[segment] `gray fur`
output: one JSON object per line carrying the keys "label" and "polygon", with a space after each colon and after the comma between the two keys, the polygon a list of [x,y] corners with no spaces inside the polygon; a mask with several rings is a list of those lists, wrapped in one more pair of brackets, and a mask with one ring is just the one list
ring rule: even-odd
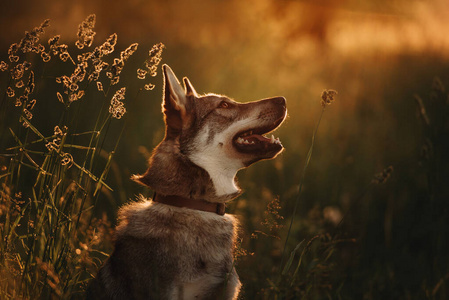
{"label": "gray fur", "polygon": [[97,276],[97,290],[102,292],[105,299],[183,299],[182,294],[189,284],[201,281],[209,283],[202,285],[197,298],[190,299],[215,299],[222,295],[230,295],[226,299],[232,299],[240,287],[239,281],[232,264],[232,253],[237,231],[237,223],[235,218],[231,215],[220,216],[212,213],[197,211],[186,208],[180,208],[140,199],[140,201],[124,206],[119,212],[119,224],[116,230],[116,244],[114,253],[108,260]]}

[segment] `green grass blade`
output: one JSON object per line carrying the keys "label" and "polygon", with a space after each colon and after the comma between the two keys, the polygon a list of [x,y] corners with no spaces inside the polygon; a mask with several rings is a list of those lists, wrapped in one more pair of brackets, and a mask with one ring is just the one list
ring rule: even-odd
{"label": "green grass blade", "polygon": [[294,250],[290,253],[290,255],[289,259],[286,263],[284,268],[282,272],[282,275],[286,275],[290,268],[292,264],[296,253],[299,249],[302,244],[303,244],[304,240],[303,240],[299,243],[298,243]]}
{"label": "green grass blade", "polygon": [[21,119],[21,121],[25,122],[32,131],[42,139],[42,140],[46,141],[48,140],[44,137],[43,133],[42,135],[38,129],[33,126],[27,118],[22,116]]}
{"label": "green grass blade", "polygon": [[83,167],[82,167],[75,162],[72,164],[85,174],[89,176],[90,178],[96,182],[100,183],[104,186],[111,191],[113,191],[114,190],[103,181],[98,178],[88,170]]}
{"label": "green grass blade", "polygon": [[95,151],[95,147],[84,146],[80,145],[68,144],[64,144],[62,148],[71,148],[85,150],[91,150]]}
{"label": "green grass blade", "polygon": [[18,146],[11,147],[6,149],[6,150],[11,151],[9,150],[14,150],[22,147],[26,147],[35,144],[45,141],[45,142],[49,140],[53,139],[57,136],[53,135],[45,138],[41,138],[37,140]]}
{"label": "green grass blade", "polygon": [[10,242],[13,234],[16,228],[23,217],[24,214],[27,209],[28,209],[29,203],[27,203],[21,210],[21,211],[17,216],[15,220],[11,226],[8,234],[6,238],[8,243]]}

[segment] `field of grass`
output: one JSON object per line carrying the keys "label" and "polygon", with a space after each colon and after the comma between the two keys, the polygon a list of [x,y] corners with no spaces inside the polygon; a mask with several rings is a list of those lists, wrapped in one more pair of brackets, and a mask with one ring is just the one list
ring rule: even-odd
{"label": "field of grass", "polygon": [[[392,7],[378,9],[368,5],[360,7],[351,2],[341,6],[334,1],[318,7],[290,0],[279,4],[266,0],[253,5],[251,11],[238,1],[216,4],[193,2],[188,8],[181,1],[155,2],[144,6],[151,19],[131,6],[127,8],[144,29],[137,31],[119,15],[119,8],[111,5],[111,17],[100,11],[96,15],[81,15],[74,26],[42,19],[23,31],[2,33],[0,60],[0,299],[81,298],[87,283],[112,250],[112,237],[118,208],[141,194],[148,196],[153,192],[130,181],[131,175],[144,172],[151,149],[163,138],[164,130],[160,108],[161,90],[160,61],[168,63],[179,77],[188,76],[199,92],[223,93],[243,102],[278,95],[286,96],[289,115],[285,124],[276,132],[286,149],[276,160],[261,162],[239,173],[239,183],[245,193],[228,205],[227,211],[238,216],[242,225],[241,236],[236,252],[236,267],[243,284],[241,299],[447,299],[449,295],[449,67],[448,44],[438,30],[446,10],[428,20],[424,8],[418,14],[411,8],[403,13],[407,20]],[[331,105],[322,105],[323,91],[339,91]],[[418,31],[414,26],[424,20],[431,22]],[[185,18],[185,10],[192,14],[192,19]],[[262,26],[253,14],[265,20]],[[209,14],[197,13],[200,6]],[[115,27],[118,21],[129,26]],[[299,12],[302,20],[295,22]]]}

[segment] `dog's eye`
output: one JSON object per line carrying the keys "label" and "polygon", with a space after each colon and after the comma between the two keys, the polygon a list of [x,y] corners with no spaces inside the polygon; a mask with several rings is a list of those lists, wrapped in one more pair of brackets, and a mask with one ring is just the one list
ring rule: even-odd
{"label": "dog's eye", "polygon": [[228,103],[224,101],[222,101],[219,105],[218,107],[221,108],[229,108],[230,107],[229,103]]}

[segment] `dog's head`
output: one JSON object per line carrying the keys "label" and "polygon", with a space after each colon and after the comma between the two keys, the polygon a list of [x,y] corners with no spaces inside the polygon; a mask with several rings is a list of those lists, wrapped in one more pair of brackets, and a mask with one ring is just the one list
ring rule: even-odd
{"label": "dog's head", "polygon": [[281,142],[272,135],[266,136],[283,122],[286,116],[286,100],[282,97],[278,97],[245,103],[239,103],[224,96],[214,94],[198,95],[188,78],[183,79],[184,89],[169,66],[163,65],[164,79],[164,98],[162,106],[165,118],[166,132],[164,140],[160,146],[165,143],[173,146],[175,151],[207,172],[212,180],[217,196],[235,194],[239,192],[234,180],[237,171],[263,159],[270,159],[276,157],[283,149]]}

